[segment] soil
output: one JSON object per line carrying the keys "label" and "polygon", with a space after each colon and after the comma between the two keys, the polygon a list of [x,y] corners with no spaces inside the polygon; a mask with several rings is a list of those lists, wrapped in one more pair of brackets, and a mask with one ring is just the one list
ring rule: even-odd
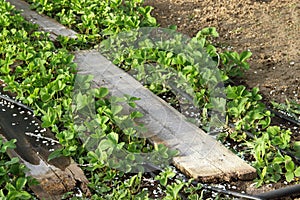
{"label": "soil", "polygon": [[258,87],[268,102],[272,100],[282,102],[286,99],[292,99],[300,102],[300,42],[299,38],[300,34],[300,4],[299,0],[214,0],[146,0],[145,3],[154,7],[153,13],[161,27],[167,27],[170,25],[177,25],[179,32],[186,34],[191,37],[196,35],[198,31],[205,27],[212,26],[216,27],[220,36],[215,40],[217,46],[233,50],[239,52],[246,50],[250,50],[253,54],[252,58],[248,60],[250,64],[250,70],[246,71],[243,78],[235,81],[247,85],[249,88]]}

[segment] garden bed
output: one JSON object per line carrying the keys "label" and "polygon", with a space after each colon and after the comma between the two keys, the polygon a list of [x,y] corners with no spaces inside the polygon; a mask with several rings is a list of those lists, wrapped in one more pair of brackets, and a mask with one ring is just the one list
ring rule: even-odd
{"label": "garden bed", "polygon": [[[268,150],[268,154],[274,156],[276,156],[276,159],[280,159],[276,161],[278,163],[272,163],[281,165],[285,163],[285,169],[283,170],[292,171],[293,175],[294,178],[294,173],[293,171],[297,166],[298,165],[294,166],[294,161],[291,160],[290,157],[286,157],[286,155],[284,155],[284,159],[286,160],[282,160],[281,155],[275,154]],[[288,137],[289,133],[279,129],[279,131],[276,127],[272,127],[268,129],[267,132],[266,132],[261,133],[266,136],[267,134],[269,137],[273,137],[274,135],[273,133],[275,132],[275,134],[282,135],[286,137]],[[246,96],[252,95],[252,96],[249,100],[251,101],[253,105],[258,105],[260,106],[261,104],[256,102],[259,98],[260,100],[260,95],[256,93],[258,92],[258,91],[254,89],[253,91],[249,93],[245,92]],[[179,188],[183,188],[181,187],[185,184],[181,184],[181,182],[177,180],[172,180],[175,182],[172,182],[172,186],[167,186],[167,196],[169,195],[177,189],[174,189],[178,186]],[[252,188],[252,187],[244,183],[236,183],[237,186],[240,191],[243,190],[245,191],[246,190]],[[233,93],[235,92],[239,92],[239,90],[243,91],[245,89],[242,87],[233,87],[231,88],[229,87],[228,91],[232,90],[231,97],[228,98],[233,98],[234,101],[233,95],[237,95]],[[278,138],[277,141],[272,139],[272,143],[270,147],[273,148],[275,144],[276,149],[277,148],[276,145],[280,145],[280,148],[286,147],[280,143],[285,141],[286,140],[278,141]],[[69,42],[64,43],[64,41],[60,38],[59,42],[55,45],[58,45],[65,46],[69,44]],[[133,177],[129,177],[129,179],[132,181],[137,180],[141,177],[137,176],[131,176]],[[115,141],[115,136],[114,134],[110,134],[108,135],[109,139],[114,139]],[[262,120],[259,123],[263,124],[261,125],[266,125],[267,122]],[[104,94],[107,92],[103,92],[106,90],[102,90],[100,91],[101,93],[99,94]],[[262,182],[263,181],[264,181],[266,177],[260,177]],[[135,187],[132,185],[128,185],[126,186],[132,189],[133,189],[132,186]],[[284,172],[283,174],[282,172],[279,174],[284,175],[285,173],[286,177],[288,173]],[[160,182],[161,184],[163,180],[163,176],[161,176]],[[170,174],[163,172],[165,173],[164,176],[169,176]],[[246,56],[248,56],[246,52],[244,55],[242,53],[241,55],[248,57]],[[264,115],[266,115],[267,119],[268,114],[263,111]],[[64,147],[73,147],[68,144]],[[99,155],[94,155],[90,154],[89,156],[95,156],[97,157]],[[291,150],[288,144],[287,148],[288,146],[287,150]],[[252,192],[257,193],[257,190],[253,190]],[[296,172],[298,169],[298,167],[296,171],[295,171],[295,175],[299,174]],[[276,187],[281,186],[279,182]],[[59,138],[63,141],[66,140],[63,138]],[[268,190],[271,188],[265,187],[266,190]],[[295,177],[294,181],[297,181],[297,178]],[[262,173],[260,170],[259,174],[262,175]],[[267,168],[267,170],[270,170],[272,168]],[[251,193],[251,190],[246,191],[248,192]],[[113,195],[117,195],[118,192],[117,192]],[[49,123],[53,123],[52,122],[48,120]],[[264,162],[267,161],[268,163],[268,160],[264,160]],[[228,189],[230,189],[231,186],[230,185]],[[27,99],[27,101],[29,100],[30,102],[30,99]],[[233,181],[232,184],[235,184]],[[138,194],[141,195],[142,195],[142,193]],[[75,44],[76,47],[76,43],[73,44],[74,45]],[[68,142],[67,140],[64,142]],[[173,177],[172,175],[169,177]],[[193,194],[194,196],[197,194]],[[291,147],[294,148],[295,146]],[[256,168],[257,166],[259,170],[259,168],[257,165]],[[259,183],[262,184],[263,182]],[[167,185],[162,184],[165,186]],[[243,64],[247,65],[244,63],[243,63]],[[46,98],[46,96],[43,97]],[[289,165],[286,164],[289,163]],[[290,173],[289,177],[291,175]],[[191,188],[193,188],[192,185]],[[194,189],[198,190],[195,188],[194,188]],[[46,119],[45,117],[44,120]],[[66,149],[69,150],[71,149]],[[262,158],[265,159],[267,158]],[[92,163],[95,164],[97,163]]]}

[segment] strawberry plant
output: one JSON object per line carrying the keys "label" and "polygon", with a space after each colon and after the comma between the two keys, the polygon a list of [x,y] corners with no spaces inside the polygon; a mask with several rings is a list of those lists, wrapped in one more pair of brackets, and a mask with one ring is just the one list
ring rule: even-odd
{"label": "strawberry plant", "polygon": [[131,0],[97,1],[93,0],[89,1],[74,0],[70,1],[58,1],[36,0],[29,0],[33,9],[57,19],[61,23],[66,26],[72,28],[82,35],[81,38],[85,38],[90,45],[96,45],[104,37],[118,33],[122,31],[128,30],[142,26],[156,26],[156,19],[150,15],[152,8],[148,6],[142,7],[143,1],[139,0]]}
{"label": "strawberry plant", "polygon": [[263,129],[267,128],[270,124],[271,120],[271,112],[267,110],[263,103],[259,102],[263,97],[257,92],[259,92],[258,88],[253,88],[251,92],[246,90],[246,86],[235,86],[233,87],[229,85],[226,89],[226,92],[228,100],[228,111],[227,109],[228,116],[235,124],[235,130],[251,130],[253,131],[259,129],[257,128]]}
{"label": "strawberry plant", "polygon": [[[227,75],[219,71],[203,47],[207,45],[203,36],[204,41],[196,38],[190,39],[169,29],[143,28],[119,34],[103,41],[100,46],[101,52],[119,66],[130,73],[152,91],[158,95],[167,92],[175,92],[177,97],[186,95],[190,96],[192,103],[201,110],[214,110],[221,113],[224,106],[225,100],[220,97],[223,92],[221,82],[228,79]],[[203,122],[208,118],[207,113],[203,115],[202,121],[203,127],[207,125]]]}
{"label": "strawberry plant", "polygon": [[[75,74],[76,66],[72,61],[74,57],[64,49],[56,48],[49,38],[47,33],[37,31],[38,27],[27,22],[7,3],[0,2],[11,11],[3,10],[8,23],[0,32],[0,43],[2,44],[0,53],[1,59],[0,74],[3,90],[15,94],[17,99],[35,110],[35,114],[41,118],[43,127],[48,127],[52,129],[63,148],[53,152],[48,159],[62,155],[71,156],[84,166],[84,171],[89,172],[91,181],[101,180],[101,187],[111,188],[111,177],[124,177],[124,171],[128,172],[137,167],[140,171],[146,163],[139,157],[139,153],[153,152],[150,162],[161,158],[169,160],[174,153],[162,145],[153,147],[146,142],[145,138],[137,138],[137,131],[141,131],[142,127],[134,124],[134,119],[142,116],[140,112],[134,111],[128,115],[123,115],[119,112],[123,109],[121,105],[125,103],[134,108],[137,98],[126,95],[122,97],[108,97],[109,91],[105,88],[90,89],[91,77],[81,77]],[[2,157],[2,175],[16,174],[16,180],[8,181],[4,176],[1,190],[0,195],[26,199],[30,197],[29,193],[25,191],[28,180],[24,176],[23,170],[24,166],[20,164],[20,169],[16,168],[19,164],[15,158],[9,161],[8,157]],[[97,182],[91,183],[91,188],[95,188],[94,197],[112,197],[120,195],[126,197],[136,196],[147,197],[146,192],[134,187],[140,182],[132,178],[136,184],[117,181],[113,184],[115,188],[120,187],[120,190],[97,191],[99,186]],[[94,115],[82,124],[75,121],[85,116],[89,116],[91,112],[83,112],[87,109],[94,109]],[[76,91],[75,78],[83,89]],[[12,143],[8,142],[3,145],[4,150]],[[89,137],[83,137],[83,134],[89,134]],[[9,172],[10,169],[18,171]],[[124,196],[123,191],[128,194]],[[6,14],[11,12],[14,14]]]}
{"label": "strawberry plant", "polygon": [[32,195],[26,191],[28,184],[33,184],[33,181],[29,178],[31,177],[25,177],[25,170],[26,170],[25,166],[19,163],[19,159],[17,158],[11,158],[13,159],[8,158],[6,154],[7,150],[12,149],[16,147],[14,143],[17,141],[15,139],[10,141],[4,142],[1,137],[0,140],[0,198],[13,199],[31,199]]}
{"label": "strawberry plant", "polygon": [[[250,91],[247,90],[245,86],[232,86],[228,85],[225,90],[227,98],[226,120],[217,123],[215,122],[223,119],[219,118],[211,123],[212,119],[208,120],[211,116],[209,110],[219,105],[224,105],[224,99],[218,97],[221,95],[216,90],[219,82],[228,80],[228,77],[241,75],[243,70],[248,69],[249,65],[245,61],[251,56],[251,52],[244,52],[240,54],[227,52],[217,54],[215,50],[208,52],[213,59],[219,55],[222,63],[220,73],[216,74],[201,58],[205,53],[196,47],[206,48],[209,45],[206,32],[215,35],[213,29],[200,31],[196,39],[194,38],[189,42],[180,35],[175,34],[169,34],[171,30],[156,32],[159,36],[157,40],[148,28],[144,33],[142,28],[141,30],[124,33],[108,39],[101,43],[101,52],[108,57],[117,65],[123,68],[144,84],[151,90],[157,94],[178,90],[181,91],[180,95],[187,94],[191,97],[194,105],[198,107],[200,112],[204,113],[202,116],[200,126],[205,129],[207,125],[204,123],[211,122],[210,127],[217,124],[224,127],[233,125],[233,128],[228,136],[232,139],[239,142],[245,142],[253,157],[253,165],[258,171],[259,177],[257,180],[257,187],[266,182],[276,182],[283,178],[290,182],[298,175],[298,169],[290,166],[288,171],[284,163],[278,164],[277,160],[282,156],[278,152],[290,151],[292,147],[290,143],[290,132],[286,130],[277,130],[276,127],[270,126],[272,114],[261,101],[262,97],[259,93],[259,88],[254,88]],[[222,111],[221,107],[213,111]],[[275,162],[274,166],[269,164]],[[200,66],[205,63],[207,66]],[[184,42],[184,47],[180,46]],[[181,47],[180,52],[177,47]]]}
{"label": "strawberry plant", "polygon": [[222,52],[220,55],[222,62],[222,70],[224,71],[232,77],[238,76],[242,76],[243,72],[244,71],[249,69],[250,67],[246,60],[251,57],[252,53],[249,51],[244,51],[240,54],[239,54],[236,52],[224,51],[226,52]]}
{"label": "strawberry plant", "polygon": [[[80,33],[77,40],[59,36],[59,45],[63,48],[58,48],[50,41],[47,33],[38,31],[37,26],[27,22],[7,3],[1,0],[0,13],[0,78],[5,84],[4,90],[15,93],[18,99],[35,109],[35,114],[41,117],[44,127],[50,127],[64,148],[52,153],[49,159],[62,155],[72,156],[82,166],[89,176],[94,199],[101,198],[107,199],[116,198],[124,199],[137,198],[145,199],[149,198],[148,192],[141,188],[142,174],[137,174],[128,178],[124,172],[141,171],[146,163],[138,154],[153,152],[150,164],[159,159],[170,159],[175,153],[161,145],[153,147],[143,138],[137,137],[144,128],[135,123],[135,119],[143,116],[138,111],[134,110],[136,98],[131,96],[115,97],[109,96],[109,91],[105,88],[90,89],[91,77],[81,77],[76,74],[76,65],[72,62],[73,57],[66,49],[90,48],[95,45],[101,46],[101,51],[117,65],[127,71],[157,94],[173,92],[195,106],[201,114],[201,127],[209,131],[211,127],[223,126],[231,129],[230,133],[226,132],[227,136],[236,141],[245,143],[252,156],[251,162],[258,172],[257,186],[270,182],[276,182],[283,178],[290,182],[300,175],[298,164],[292,155],[284,152],[299,153],[299,142],[291,143],[291,132],[275,126],[270,126],[272,116],[261,101],[262,97],[256,87],[249,91],[243,86],[227,86],[224,92],[222,82],[229,83],[228,79],[241,74],[250,67],[246,60],[251,56],[251,52],[220,52],[211,42],[211,38],[219,36],[215,28],[206,28],[198,32],[194,38],[190,39],[167,29],[163,31],[140,27],[157,26],[156,21],[151,15],[151,7],[142,7],[142,0],[86,1],[81,0],[63,1],[29,0],[33,8],[55,18],[65,25]],[[202,199],[203,191],[200,196],[197,191],[201,190],[201,186],[195,187],[180,180],[168,183],[168,178],[174,176],[167,169],[156,178],[164,188],[166,199],[179,199],[179,193],[183,191],[190,195],[190,199]],[[0,191],[0,195],[22,195],[27,199],[26,185],[28,181],[21,172],[17,180]],[[126,115],[122,114],[124,104],[131,106],[134,111]],[[294,114],[297,114],[297,106],[291,104],[286,107]],[[76,91],[75,79],[80,80],[80,90]],[[2,161],[9,166],[10,161],[5,157]],[[226,113],[214,121],[210,118]],[[4,171],[11,170],[8,166]],[[15,160],[10,163],[16,164]]]}

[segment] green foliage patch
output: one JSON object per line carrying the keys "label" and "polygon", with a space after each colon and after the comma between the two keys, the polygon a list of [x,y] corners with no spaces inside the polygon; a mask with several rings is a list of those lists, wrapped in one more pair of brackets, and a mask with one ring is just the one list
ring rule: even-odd
{"label": "green foliage patch", "polygon": [[[93,194],[92,199],[150,199],[149,194],[144,188],[140,187],[143,182],[141,172],[127,178],[126,173],[135,170],[143,171],[143,163],[137,154],[153,152],[151,162],[160,158],[168,160],[177,154],[161,145],[154,147],[148,144],[144,138],[136,137],[143,127],[133,121],[143,115],[134,109],[137,98],[126,95],[122,97],[111,97],[107,88],[90,89],[92,77],[86,76],[80,77],[76,75],[76,66],[73,62],[73,56],[67,51],[76,48],[85,48],[101,44],[101,51],[117,65],[127,71],[157,94],[174,91],[174,87],[180,90],[180,95],[187,95],[192,97],[191,103],[201,111],[201,127],[209,131],[207,124],[212,122],[210,111],[225,113],[224,120],[218,121],[224,129],[222,136],[224,140],[230,139],[244,144],[252,157],[251,164],[258,170],[257,186],[267,183],[282,180],[293,182],[300,174],[300,170],[292,156],[283,152],[299,153],[299,142],[291,143],[291,132],[275,126],[270,126],[272,114],[264,105],[258,89],[247,90],[245,86],[229,86],[230,78],[240,75],[250,67],[246,60],[251,56],[251,52],[247,51],[241,53],[225,51],[221,51],[212,44],[211,39],[218,36],[216,29],[211,27],[200,30],[193,39],[188,40],[180,34],[172,32],[173,38],[168,38],[168,35],[160,35],[162,40],[145,39],[134,45],[129,42],[135,42],[139,36],[140,27],[157,27],[156,20],[150,15],[152,8],[142,6],[143,1],[139,0],[88,1],[84,0],[61,1],[57,0],[29,0],[33,8],[58,20],[63,24],[80,33],[79,38],[75,40],[64,37],[59,37],[61,48],[57,48],[49,39],[48,34],[37,30],[37,26],[24,20],[12,6],[4,1],[0,0],[0,79],[6,83],[4,90],[15,93],[17,98],[34,109],[36,115],[41,117],[44,126],[52,129],[63,148],[52,153],[49,159],[62,155],[72,156],[84,170],[88,176]],[[4,144],[1,139],[0,144],[1,155],[0,174],[5,182],[0,182],[0,196],[10,195],[8,199],[19,198],[32,198],[26,190],[31,179],[25,177],[23,165],[18,164],[17,160],[8,158],[5,153],[7,148],[13,148],[13,141]],[[184,193],[191,199],[202,199],[204,191],[200,185],[196,186],[179,179],[174,180],[174,174],[170,169],[166,169],[155,178],[164,189],[165,199],[180,199],[180,194]],[[122,114],[124,103],[135,110],[126,115]],[[80,80],[80,90],[76,92],[75,79]],[[294,106],[286,107],[295,114],[299,108]],[[225,83],[224,91],[219,88],[220,81]],[[3,172],[11,172],[11,177]],[[227,110],[222,110],[225,104]],[[95,110],[92,116],[90,110]]]}
{"label": "green foliage patch", "polygon": [[31,199],[32,195],[26,191],[28,184],[34,184],[34,181],[29,177],[25,177],[25,173],[26,169],[24,165],[19,163],[19,159],[17,158],[12,158],[10,159],[6,154],[7,151],[16,147],[14,143],[16,142],[16,139],[5,142],[1,137],[0,139],[0,198],[3,199]]}
{"label": "green foliage patch", "polygon": [[[143,6],[143,0],[105,0],[101,1],[93,0],[77,0],[65,1],[55,0],[51,1],[45,0],[29,0],[32,6],[32,8],[38,11],[56,19],[62,24],[73,29],[79,33],[79,42],[78,44],[82,42],[89,43],[89,45],[96,45],[104,38],[108,36],[113,35],[122,31],[130,30],[139,27],[156,26],[156,19],[150,15],[153,8],[148,6]],[[61,38],[68,44],[73,42],[67,38]]]}
{"label": "green foliage patch", "polygon": [[[128,115],[121,115],[122,103],[126,103],[134,109],[137,98],[126,95],[122,97],[107,97],[109,91],[105,88],[90,89],[91,77],[80,77],[76,75],[76,66],[73,62],[74,57],[65,48],[56,48],[49,38],[48,34],[37,30],[37,26],[24,20],[16,10],[8,3],[1,1],[0,9],[3,22],[0,32],[0,41],[1,45],[0,54],[0,78],[5,84],[2,90],[16,94],[16,99],[35,109],[35,115],[41,118],[43,127],[47,127],[51,129],[63,147],[50,155],[49,160],[61,155],[73,157],[83,168],[91,182],[90,187],[93,192],[93,198],[113,197],[118,196],[127,199],[133,196],[147,196],[146,191],[138,190],[132,194],[131,185],[125,184],[124,172],[118,170],[119,168],[129,173],[135,166],[131,164],[136,160],[139,165],[138,159],[134,153],[154,151],[152,160],[159,160],[161,156],[168,161],[177,152],[171,151],[161,144],[154,148],[146,142],[145,138],[137,137],[136,132],[139,126],[132,126],[134,119],[142,116],[140,112],[134,111]],[[6,155],[6,149],[15,147],[12,141],[3,144],[1,139],[1,189],[0,195],[9,199],[25,199],[34,198],[28,192],[28,183],[32,182],[30,177],[25,177],[25,167],[19,164],[19,159],[9,159]],[[81,117],[75,113],[84,114],[78,111],[88,108],[91,104],[91,96],[93,100],[96,117],[85,122],[82,126],[75,120]],[[76,77],[86,93],[76,93],[74,87]],[[126,158],[121,156],[125,154],[116,154],[122,150],[127,151]],[[82,140],[87,133],[91,136],[86,140]],[[115,182],[111,179],[116,178],[120,180]],[[119,128],[123,124],[126,128]],[[121,188],[117,190],[111,188]]]}

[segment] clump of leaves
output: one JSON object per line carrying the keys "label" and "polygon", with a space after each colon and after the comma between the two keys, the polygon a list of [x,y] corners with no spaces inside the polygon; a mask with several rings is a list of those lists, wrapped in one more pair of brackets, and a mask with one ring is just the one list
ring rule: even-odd
{"label": "clump of leaves", "polygon": [[222,61],[221,69],[227,74],[231,77],[242,76],[244,71],[248,70],[250,67],[248,62],[247,61],[252,55],[253,54],[249,51],[244,51],[240,54],[236,52],[226,51],[221,53],[220,52],[220,56]]}
{"label": "clump of leaves", "polygon": [[261,186],[263,183],[276,182],[283,178],[288,182],[294,181],[294,177],[298,177],[300,168],[295,165],[294,160],[296,155],[291,158],[294,144],[291,144],[291,131],[283,129],[277,126],[270,126],[271,118],[271,113],[264,104],[260,102],[262,98],[257,88],[253,88],[252,91],[247,91],[244,86],[228,86],[226,89],[228,99],[229,99],[227,111],[228,117],[231,120],[230,123],[234,123],[234,131],[229,134],[230,138],[236,141],[245,142],[251,153],[254,159],[253,161],[253,165],[257,170],[259,176],[256,180],[257,182],[257,186]]}
{"label": "clump of leaves", "polygon": [[[162,145],[153,147],[147,143],[145,138],[138,137],[137,132],[143,128],[135,124],[134,120],[143,115],[136,111],[126,114],[121,114],[124,103],[134,108],[137,98],[126,95],[122,97],[108,97],[109,91],[105,88],[90,89],[91,77],[83,77],[80,82],[86,89],[77,93],[74,89],[75,75],[75,69],[76,65],[72,62],[73,58],[65,49],[57,49],[49,39],[48,34],[38,31],[36,26],[27,22],[17,13],[13,15],[6,15],[7,10],[2,10],[8,22],[6,28],[1,29],[0,40],[2,45],[0,51],[1,58],[0,77],[5,83],[4,90],[14,93],[19,100],[35,109],[35,114],[41,117],[43,123],[42,126],[51,128],[56,135],[63,148],[50,155],[49,160],[60,155],[72,156],[81,164],[85,166],[85,171],[90,174],[91,186],[95,191],[95,195],[99,197],[122,196],[127,197],[134,196],[147,197],[146,191],[133,191],[139,183],[137,176],[133,176],[126,185],[121,181],[113,182],[112,177],[124,177],[124,172],[129,172],[135,167],[142,170],[138,167],[148,164],[139,160],[138,153],[154,152],[150,160],[154,161],[162,158],[169,161],[175,153]],[[3,157],[1,169],[4,183],[1,194],[26,198],[30,195],[24,191],[28,180],[24,178],[23,166],[19,164],[17,158],[10,161],[8,157]],[[92,104],[95,112],[93,116],[82,124],[75,121],[83,116],[85,109],[89,109]],[[9,9],[8,13],[15,11],[7,3],[1,2]],[[97,187],[100,180],[103,190],[99,191]],[[11,181],[12,174],[17,176],[16,180]],[[3,148],[7,148],[11,142],[4,144]],[[112,191],[107,188],[119,188],[119,190]],[[20,25],[26,25],[27,29]],[[88,134],[88,138],[82,136]],[[137,166],[133,165],[136,160]],[[81,78],[77,76],[77,81]]]}
{"label": "clump of leaves", "polygon": [[228,117],[235,125],[235,130],[238,131],[242,130],[251,131],[255,132],[258,128],[263,130],[267,128],[270,124],[271,120],[271,111],[267,110],[265,105],[259,101],[263,98],[259,93],[259,88],[253,88],[252,91],[248,91],[245,86],[232,86],[228,85],[226,89],[226,93],[228,100],[227,107],[227,111]]}
{"label": "clump of leaves", "polygon": [[259,177],[256,179],[257,183],[257,186],[261,186],[263,183],[276,182],[280,180],[284,176],[286,181],[289,182],[293,181],[295,177],[300,177],[300,167],[295,166],[295,160],[289,155],[285,154],[285,152],[290,150],[291,147],[290,142],[291,132],[288,130],[284,130],[277,126],[269,126],[265,132],[262,132],[260,137],[251,142],[247,142],[247,144],[252,150],[252,154],[255,158],[254,165],[257,168]]}
{"label": "clump of leaves", "polygon": [[25,174],[26,170],[25,166],[19,163],[19,159],[15,157],[10,159],[6,154],[8,150],[12,150],[16,147],[15,144],[16,140],[14,139],[6,142],[5,143],[1,137],[0,138],[0,198],[9,199],[31,199],[32,195],[25,190],[28,190],[28,184],[33,184],[33,180],[29,177],[26,177]]}
{"label": "clump of leaves", "polygon": [[[143,0],[129,0],[99,1],[95,0],[85,1],[80,0],[64,1],[31,0],[29,0],[31,7],[39,12],[50,16],[56,19],[61,23],[81,34],[80,41],[84,42],[84,40],[92,45],[95,45],[101,41],[103,37],[116,34],[120,32],[141,27],[156,26],[156,19],[150,15],[153,8],[149,6],[143,6]],[[67,44],[69,40],[65,38],[65,44]]]}
{"label": "clump of leaves", "polygon": [[[127,71],[157,95],[174,91],[176,96],[184,97],[188,96],[190,103],[193,104],[204,113],[201,119],[204,125],[209,117],[206,110],[216,109],[219,113],[223,111],[219,110],[224,106],[225,100],[222,96],[222,87],[218,84],[228,79],[227,75],[223,73],[217,68],[216,64],[208,53],[208,48],[210,44],[207,39],[210,35],[214,37],[216,33],[214,28],[201,30],[198,36],[191,39],[170,29],[148,28],[141,28],[110,37],[101,43],[100,52],[113,61],[113,63]],[[209,53],[215,55],[214,50],[210,49]]]}

